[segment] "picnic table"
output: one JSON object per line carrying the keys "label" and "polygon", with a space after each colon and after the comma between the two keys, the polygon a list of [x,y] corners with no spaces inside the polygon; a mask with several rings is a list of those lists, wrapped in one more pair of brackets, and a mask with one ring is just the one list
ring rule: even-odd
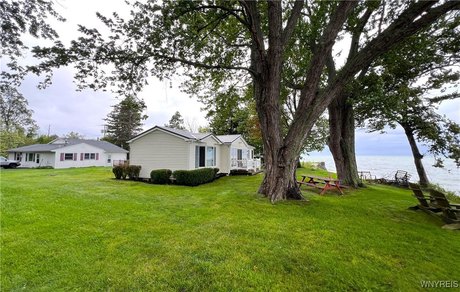
{"label": "picnic table", "polygon": [[326,191],[331,190],[338,190],[343,196],[343,192],[342,189],[346,187],[347,186],[342,185],[340,180],[338,179],[333,178],[329,177],[330,178],[321,177],[306,175],[302,175],[302,180],[298,181],[299,187],[303,184],[308,186],[313,187],[320,189],[321,189],[320,195],[323,195]]}

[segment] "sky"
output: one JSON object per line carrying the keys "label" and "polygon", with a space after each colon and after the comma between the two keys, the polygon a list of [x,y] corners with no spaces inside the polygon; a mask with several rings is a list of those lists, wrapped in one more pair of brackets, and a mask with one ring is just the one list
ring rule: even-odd
{"label": "sky", "polygon": [[[40,90],[36,87],[41,78],[36,76],[27,76],[19,90],[27,99],[30,107],[34,112],[33,118],[37,121],[41,134],[56,134],[61,136],[74,131],[89,139],[101,138],[105,118],[115,104],[120,101],[115,95],[109,92],[95,92],[91,90],[76,91],[76,86],[73,82],[73,68],[61,68],[54,71],[53,84],[44,90]],[[159,125],[165,125],[175,112],[179,111],[187,123],[196,129],[200,126],[205,126],[208,122],[205,118],[206,112],[200,110],[204,106],[179,90],[180,82],[180,77],[176,76],[170,80],[160,81],[153,78],[149,80],[149,85],[138,95],[146,102],[148,118],[145,122],[144,129]],[[63,23],[59,22],[55,27],[59,34],[61,41],[65,44],[78,37],[77,25],[81,24],[91,28],[101,28],[100,23],[96,17],[96,10],[107,16],[116,11],[123,16],[129,12],[122,0],[98,1],[90,0],[57,0],[56,9],[67,21]],[[356,149],[358,155],[410,155],[410,149],[402,129],[390,130],[387,134],[369,133],[362,129],[358,129],[356,135]],[[452,101],[444,103],[439,110],[455,121],[460,122],[460,101]],[[29,46],[49,44],[45,41],[28,38]],[[31,57],[27,55],[26,60],[31,61]]]}

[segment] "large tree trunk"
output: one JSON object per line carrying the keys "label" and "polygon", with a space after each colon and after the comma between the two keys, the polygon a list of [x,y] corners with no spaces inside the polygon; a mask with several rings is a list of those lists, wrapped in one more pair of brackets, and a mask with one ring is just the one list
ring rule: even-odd
{"label": "large tree trunk", "polygon": [[[284,38],[283,33],[282,7],[280,2],[273,1],[268,3],[269,22],[268,41],[268,51],[264,50],[265,45],[260,28],[255,27],[255,41],[251,49],[251,67],[253,71],[258,73],[253,75],[254,95],[256,102],[256,106],[261,128],[264,148],[265,170],[265,176],[258,192],[269,198],[273,202],[286,199],[301,199],[302,197],[295,175],[296,165],[296,159],[299,155],[300,149],[296,143],[286,143],[283,136],[280,107],[281,73],[283,61]],[[253,24],[260,23],[260,14],[256,12],[255,2],[246,2],[248,9],[252,16]],[[300,141],[303,136],[299,136]]]}
{"label": "large tree trunk", "polygon": [[[279,101],[281,66],[273,66],[269,74],[262,74],[254,79],[254,92],[256,99],[256,106],[263,135],[265,170],[265,176],[258,192],[268,197],[273,202],[280,200],[291,199],[302,199],[301,191],[296,181],[295,173],[300,150],[297,151],[294,144],[286,145],[282,136],[280,108]],[[273,60],[269,64],[273,65]],[[260,66],[263,64],[256,64]]]}
{"label": "large tree trunk", "polygon": [[407,125],[401,125],[404,129],[405,133],[410,145],[413,156],[414,161],[419,178],[419,182],[421,186],[426,187],[429,185],[429,180],[422,162],[423,156],[420,152],[417,145],[412,129]]}
{"label": "large tree trunk", "polygon": [[303,198],[295,176],[296,165],[297,163],[296,159],[288,159],[280,157],[273,153],[269,153],[265,152],[265,157],[270,157],[270,160],[275,159],[272,163],[266,163],[265,175],[262,183],[259,189],[259,192],[269,198],[273,202],[280,200],[291,199],[301,199]]}
{"label": "large tree trunk", "polygon": [[328,144],[330,150],[333,156],[338,178],[342,180],[346,184],[353,187],[358,187],[360,183],[357,167],[355,152],[355,137],[354,114],[352,105],[347,102],[347,96],[342,94],[339,98],[335,99],[328,107],[329,115],[329,131],[330,129]]}

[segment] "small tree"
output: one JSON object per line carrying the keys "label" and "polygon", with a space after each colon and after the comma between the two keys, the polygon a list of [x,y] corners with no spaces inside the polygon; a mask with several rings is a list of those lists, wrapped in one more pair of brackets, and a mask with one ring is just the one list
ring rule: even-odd
{"label": "small tree", "polygon": [[14,87],[10,84],[4,82],[0,84],[0,128],[7,132],[21,131],[26,133],[30,136],[33,136],[38,128],[35,121],[32,117],[33,111],[28,107],[28,103],[25,97]]}
{"label": "small tree", "polygon": [[143,114],[146,108],[144,101],[129,95],[118,104],[114,106],[112,111],[108,115],[106,119],[104,119],[107,123],[107,134],[104,140],[108,141],[125,149],[129,148],[127,141],[142,131],[143,120],[147,119],[147,115]]}
{"label": "small tree", "polygon": [[64,136],[65,138],[72,139],[84,139],[84,135],[81,134],[77,132],[72,131],[70,132]]}
{"label": "small tree", "polygon": [[32,117],[33,111],[28,107],[28,103],[24,96],[8,83],[2,82],[0,85],[0,153],[5,156],[7,155],[7,150],[33,143],[33,138],[36,134],[38,127]]}
{"label": "small tree", "polygon": [[170,119],[168,124],[165,124],[165,127],[168,127],[176,129],[185,130],[184,121],[179,111],[176,111],[174,115]]}

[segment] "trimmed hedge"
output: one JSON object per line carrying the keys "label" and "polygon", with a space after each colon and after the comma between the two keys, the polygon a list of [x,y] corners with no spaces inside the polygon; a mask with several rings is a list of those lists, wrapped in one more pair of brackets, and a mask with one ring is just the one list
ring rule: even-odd
{"label": "trimmed hedge", "polygon": [[126,165],[115,165],[114,167],[113,165],[113,170],[112,170],[114,174],[116,179],[125,179],[127,175],[127,170],[126,170],[128,166]]}
{"label": "trimmed hedge", "polygon": [[173,175],[176,180],[176,184],[181,185],[191,186],[195,186],[213,181],[214,180],[219,169],[215,168],[200,168],[202,169],[188,170],[178,170],[173,172]]}
{"label": "trimmed hedge", "polygon": [[251,174],[248,170],[244,169],[233,169],[231,170],[230,171],[230,175],[234,176],[237,175],[249,175]]}
{"label": "trimmed hedge", "polygon": [[150,174],[150,181],[154,184],[166,184],[170,182],[170,178],[172,173],[172,171],[168,169],[155,169],[157,170],[152,170]]}
{"label": "trimmed hedge", "polygon": [[137,180],[139,179],[140,169],[141,171],[141,166],[137,165],[129,165],[126,170],[127,172],[127,176],[132,180]]}
{"label": "trimmed hedge", "polygon": [[125,179],[128,177],[129,179],[136,180],[139,178],[140,171],[142,166],[134,165],[122,164],[124,165],[115,165],[112,170],[114,174],[116,179]]}

